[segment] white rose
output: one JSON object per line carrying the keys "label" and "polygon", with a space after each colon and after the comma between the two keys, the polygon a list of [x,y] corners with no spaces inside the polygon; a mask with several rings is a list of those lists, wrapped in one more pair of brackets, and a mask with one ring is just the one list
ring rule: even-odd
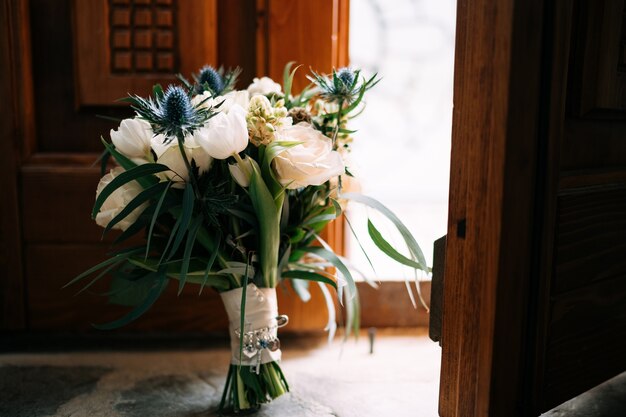
{"label": "white rose", "polygon": [[225,159],[246,149],[248,142],[248,133],[246,119],[246,112],[242,107],[237,104],[233,104],[227,113],[221,112],[209,119],[203,128],[199,130],[195,138],[197,143],[212,157],[216,159]]}
{"label": "white rose", "polygon": [[290,189],[294,189],[311,185],[321,185],[333,177],[343,174],[345,170],[343,160],[340,154],[332,149],[332,141],[307,123],[303,122],[286,128],[281,131],[281,140],[303,142],[286,150],[279,154],[274,160],[274,167],[280,183]]}
{"label": "white rose", "polygon": [[252,96],[257,95],[267,95],[273,93],[280,94],[282,90],[281,85],[275,82],[269,77],[264,77],[260,78],[254,78],[252,83],[247,89],[248,93]]}
{"label": "white rose", "polygon": [[110,135],[112,141],[118,151],[129,158],[147,158],[150,153],[151,140],[154,135],[150,123],[138,118],[132,119],[123,119],[117,131],[112,129]]}
{"label": "white rose", "polygon": [[231,107],[236,104],[247,110],[250,99],[248,91],[244,90],[242,91],[232,91],[223,96],[218,96],[212,99],[210,91],[206,91],[203,93],[195,96],[192,100],[193,105],[200,108],[205,108],[214,107],[221,103],[219,107],[215,108],[215,111],[220,112],[228,113]]}
{"label": "white rose", "polygon": [[[107,198],[96,216],[96,223],[102,227],[106,227],[112,219],[120,213],[143,189],[136,181],[131,181],[117,189]],[[138,207],[122,220],[115,225],[113,229],[125,230],[135,222],[144,210],[148,207],[148,203],[144,203]],[[102,191],[113,179],[124,171],[121,167],[117,167],[101,178],[96,191],[96,199]]]}
{"label": "white rose", "polygon": [[[156,162],[167,166],[171,170],[164,172],[162,177],[178,182],[187,182],[189,179],[189,173],[181,153],[176,138],[164,144],[164,137],[160,135],[152,139],[152,147],[157,157]],[[195,138],[199,131],[198,130],[192,135],[186,135],[184,145],[185,154],[189,162],[194,161],[199,170],[199,174],[202,174],[210,169],[213,159],[198,144]]]}

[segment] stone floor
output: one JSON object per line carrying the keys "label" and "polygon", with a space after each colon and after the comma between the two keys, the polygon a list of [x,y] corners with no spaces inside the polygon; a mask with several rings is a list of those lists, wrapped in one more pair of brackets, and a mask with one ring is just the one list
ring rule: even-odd
{"label": "stone floor", "polygon": [[542,417],[622,417],[626,416],[626,373],[622,373],[608,381],[558,406],[541,416]]}
{"label": "stone floor", "polygon": [[[0,354],[0,417],[205,417],[214,416],[225,377],[229,355],[225,347],[187,351],[97,352],[37,354]],[[426,337],[425,330],[407,332],[380,332],[371,355],[366,337],[342,343],[339,339],[329,345],[319,342],[312,346],[303,346],[301,342],[283,341],[283,367],[292,391],[261,409],[257,416],[331,417],[408,416],[437,417],[437,406],[440,348]]]}

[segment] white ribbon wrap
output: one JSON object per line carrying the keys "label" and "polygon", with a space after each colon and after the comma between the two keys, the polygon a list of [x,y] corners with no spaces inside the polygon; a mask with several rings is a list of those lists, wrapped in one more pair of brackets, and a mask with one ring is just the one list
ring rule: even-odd
{"label": "white ribbon wrap", "polygon": [[[231,364],[252,366],[281,360],[281,350],[260,349],[253,357],[247,355],[245,349],[241,354],[241,364],[240,360],[240,340],[239,331],[241,324],[241,305],[243,288],[237,288],[220,294],[229,319],[229,329],[231,344]],[[277,330],[278,326],[277,319],[278,314],[276,288],[259,288],[253,284],[249,284],[246,289],[246,300],[244,329],[243,333],[264,329],[268,329],[273,338],[277,338]],[[260,353],[260,362],[258,357]]]}

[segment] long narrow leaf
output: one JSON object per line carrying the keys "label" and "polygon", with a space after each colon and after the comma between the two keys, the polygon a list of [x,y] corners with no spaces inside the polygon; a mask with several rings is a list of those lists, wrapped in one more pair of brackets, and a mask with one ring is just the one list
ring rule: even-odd
{"label": "long narrow leaf", "polygon": [[169,181],[157,203],[156,207],[152,216],[147,236],[147,241],[145,255],[145,259],[147,259],[150,249],[154,226],[155,226],[157,218],[162,214],[163,203],[168,192],[173,182]]}
{"label": "long narrow leaf", "polygon": [[392,259],[404,265],[417,269],[421,269],[424,267],[422,265],[408,258],[399,252],[385,239],[377,228],[376,228],[369,218],[368,221],[368,232],[370,237],[375,244],[381,251]]}
{"label": "long narrow leaf", "polygon": [[196,236],[200,227],[202,223],[203,218],[201,215],[196,217],[193,222],[190,228],[188,233],[184,251],[183,260],[180,272],[180,276],[178,294],[179,295],[181,294],[185,284],[189,267],[191,256],[192,251],[196,240]]}
{"label": "long narrow leaf", "polygon": [[293,289],[301,300],[306,303],[311,300],[311,295],[308,289],[309,283],[308,281],[299,279],[291,279],[292,287]]}
{"label": "long narrow leaf", "polygon": [[318,273],[309,271],[297,270],[289,270],[283,272],[282,275],[283,278],[293,278],[302,280],[313,281],[324,283],[331,286],[337,291],[337,286],[336,282],[329,278]]}
{"label": "long narrow leaf", "polygon": [[[347,282],[347,286],[349,290],[349,297],[351,298],[355,296],[357,292],[356,285],[351,273],[347,267],[341,259],[333,252],[325,248],[319,247],[310,247],[306,249],[306,252],[316,255],[326,260],[332,264],[340,272]],[[340,290],[341,286],[337,289]]]}
{"label": "long narrow leaf", "polygon": [[212,253],[207,263],[203,277],[203,278],[199,291],[199,295],[201,294],[208,280],[209,275],[211,271],[211,269],[217,257],[218,251],[219,253],[219,248],[216,248]]}
{"label": "long narrow leaf", "polygon": [[329,331],[328,341],[330,345],[335,335],[337,327],[336,319],[336,315],[335,304],[330,292],[326,286],[321,282],[317,282],[323,294],[328,314],[328,321],[326,326],[324,330]]}
{"label": "long narrow leaf", "polygon": [[172,258],[178,250],[185,234],[189,228],[194,208],[194,191],[191,183],[187,183],[183,194],[182,207],[182,212],[180,215],[180,224],[173,244],[169,253],[168,260]]}
{"label": "long narrow leaf", "polygon": [[167,286],[169,280],[168,280],[164,269],[161,269],[154,274],[154,282],[149,292],[143,302],[122,318],[105,324],[93,325],[96,328],[100,330],[109,330],[121,327],[135,320],[146,312],[154,303],[163,292]]}
{"label": "long narrow leaf", "polygon": [[402,236],[413,258],[421,265],[421,269],[426,271],[428,270],[426,260],[421,249],[408,229],[394,213],[381,203],[374,199],[357,193],[347,193],[341,195],[341,198],[364,204],[377,210],[391,221],[398,230]]}
{"label": "long narrow leaf", "polygon": [[146,202],[155,197],[168,187],[168,183],[158,183],[144,190],[140,193],[123,208],[107,225],[103,231],[103,235],[107,233],[112,228],[136,209]]}
{"label": "long narrow leaf", "polygon": [[124,252],[119,253],[115,256],[108,259],[90,268],[77,276],[61,288],[65,288],[75,283],[97,271],[110,265],[118,262],[125,259],[138,252],[142,250],[142,248],[134,248]]}
{"label": "long narrow leaf", "polygon": [[[122,186],[134,180],[156,174],[157,173],[169,170],[167,166],[160,164],[144,164],[135,167],[123,172],[113,179],[101,192],[96,199],[92,213],[92,218],[95,218],[100,209],[108,197],[116,190]],[[155,177],[153,182],[159,182]]]}
{"label": "long narrow leaf", "polygon": [[250,183],[250,195],[259,223],[259,252],[263,277],[265,286],[271,288],[275,287],[278,279],[278,271],[277,266],[280,241],[280,217],[282,206],[282,201],[277,205],[270,191],[264,182],[257,165],[251,164],[253,170]]}
{"label": "long narrow leaf", "polygon": [[375,275],[377,275],[375,268],[369,256],[361,242],[347,215],[344,217],[349,228],[351,232],[362,252],[366,258],[371,268]]}

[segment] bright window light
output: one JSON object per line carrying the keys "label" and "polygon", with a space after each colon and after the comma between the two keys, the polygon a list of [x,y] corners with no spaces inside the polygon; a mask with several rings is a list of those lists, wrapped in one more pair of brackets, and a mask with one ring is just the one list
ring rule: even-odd
{"label": "bright window light", "polygon": [[[383,80],[366,95],[367,105],[363,113],[352,122],[351,128],[358,130],[351,155],[351,167],[357,177],[361,191],[385,204],[405,222],[418,241],[430,266],[432,266],[433,242],[446,233],[447,224],[453,78],[456,0],[350,0],[350,59],[353,67],[362,69],[366,77],[377,71]],[[375,213],[352,204],[347,215],[374,266],[374,272],[348,227],[346,233],[348,259],[366,276],[381,280],[401,280],[412,276],[411,271],[390,260],[375,248],[368,236],[366,223],[368,216],[392,244],[401,252],[408,254],[399,235],[393,234],[393,227]]]}

